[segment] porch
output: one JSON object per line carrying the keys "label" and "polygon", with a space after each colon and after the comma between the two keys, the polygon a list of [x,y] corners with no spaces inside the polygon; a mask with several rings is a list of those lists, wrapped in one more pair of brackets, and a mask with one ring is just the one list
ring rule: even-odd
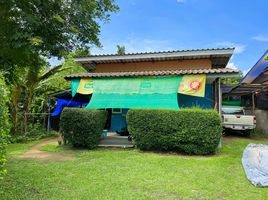
{"label": "porch", "polygon": [[100,141],[99,145],[97,146],[102,147],[109,147],[126,148],[130,148],[134,147],[133,143],[132,142],[128,140],[128,136],[121,136],[115,132],[108,132],[108,133],[107,137],[104,137],[104,139]]}

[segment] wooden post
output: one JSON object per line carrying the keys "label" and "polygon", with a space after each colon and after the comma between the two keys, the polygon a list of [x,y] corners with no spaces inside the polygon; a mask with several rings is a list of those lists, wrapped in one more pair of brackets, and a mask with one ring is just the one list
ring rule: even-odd
{"label": "wooden post", "polygon": [[219,112],[221,115],[222,105],[222,97],[221,86],[221,82],[219,77],[218,82],[218,93],[219,97],[218,95],[218,100],[219,104],[218,102],[219,106]]}
{"label": "wooden post", "polygon": [[252,113],[254,116],[255,112],[255,92],[253,92],[252,95]]}
{"label": "wooden post", "polygon": [[214,109],[218,111],[218,77],[213,83],[213,95],[214,105]]}
{"label": "wooden post", "polygon": [[50,112],[51,100],[49,97],[48,106],[48,115],[47,128],[47,132],[49,135],[51,126],[50,117],[51,117],[50,114],[51,116]]}

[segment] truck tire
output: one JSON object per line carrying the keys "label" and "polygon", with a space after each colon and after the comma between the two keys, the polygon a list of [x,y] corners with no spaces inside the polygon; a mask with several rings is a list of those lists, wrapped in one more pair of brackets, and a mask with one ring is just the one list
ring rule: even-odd
{"label": "truck tire", "polygon": [[244,136],[249,137],[251,133],[251,130],[244,130],[243,133]]}

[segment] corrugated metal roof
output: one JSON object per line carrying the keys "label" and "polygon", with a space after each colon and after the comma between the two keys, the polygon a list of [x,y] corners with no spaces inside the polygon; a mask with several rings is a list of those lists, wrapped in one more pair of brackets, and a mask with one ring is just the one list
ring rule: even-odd
{"label": "corrugated metal roof", "polygon": [[234,48],[214,48],[210,49],[199,49],[187,50],[165,51],[155,52],[133,53],[121,55],[114,54],[98,55],[94,55],[86,57],[75,58],[75,61],[81,64],[90,71],[92,69],[92,65],[100,64],[119,63],[142,62],[148,62],[167,61],[172,60],[195,59],[211,59],[213,68],[224,68],[227,64],[234,51]]}
{"label": "corrugated metal roof", "polygon": [[65,76],[65,79],[80,78],[95,78],[114,77],[130,77],[149,76],[171,76],[189,74],[238,74],[239,71],[234,69],[224,68],[221,68],[217,69],[206,69],[186,70],[172,70],[152,71],[147,71],[127,72],[120,72],[100,73],[92,73],[74,74]]}
{"label": "corrugated metal roof", "polygon": [[[258,61],[250,70],[240,81],[241,84],[248,84],[255,83],[259,83],[258,81],[254,81],[258,79],[258,77],[262,75],[267,76],[265,73],[265,72],[268,68],[268,59],[267,61],[268,54],[268,50],[267,50]],[[263,76],[262,79],[264,78]]]}
{"label": "corrugated metal roof", "polygon": [[225,95],[243,95],[250,94],[258,92],[258,93],[265,92],[268,90],[268,85],[258,84],[238,84],[240,85],[229,86],[223,85],[222,88],[222,93]]}
{"label": "corrugated metal roof", "polygon": [[[230,48],[215,48],[199,49],[182,50],[160,51],[156,52],[143,52],[131,53],[127,53],[121,56],[136,55],[153,54],[167,54],[171,53],[186,52],[192,52],[209,51],[216,51],[221,50],[219,51],[225,50],[229,50],[233,51],[235,48],[234,47]],[[92,55],[86,56],[83,58],[99,57],[116,56],[120,56],[117,54],[101,54],[97,55]],[[84,57],[79,57],[82,58]]]}

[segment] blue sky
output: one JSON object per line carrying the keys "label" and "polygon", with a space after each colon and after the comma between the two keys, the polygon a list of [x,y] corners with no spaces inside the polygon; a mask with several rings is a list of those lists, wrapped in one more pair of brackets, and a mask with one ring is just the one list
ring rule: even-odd
{"label": "blue sky", "polygon": [[245,73],[249,69],[254,65],[268,47],[268,29],[267,18],[268,0],[257,0],[253,1],[249,0],[116,0],[121,10],[117,13],[111,15],[111,22],[101,25],[101,32],[100,39],[104,48],[100,49],[92,48],[92,54],[97,54],[116,53],[116,44],[125,45],[127,53],[136,52],[174,50],[205,48],[230,47],[236,47],[235,53],[229,64],[230,67],[236,67]]}

